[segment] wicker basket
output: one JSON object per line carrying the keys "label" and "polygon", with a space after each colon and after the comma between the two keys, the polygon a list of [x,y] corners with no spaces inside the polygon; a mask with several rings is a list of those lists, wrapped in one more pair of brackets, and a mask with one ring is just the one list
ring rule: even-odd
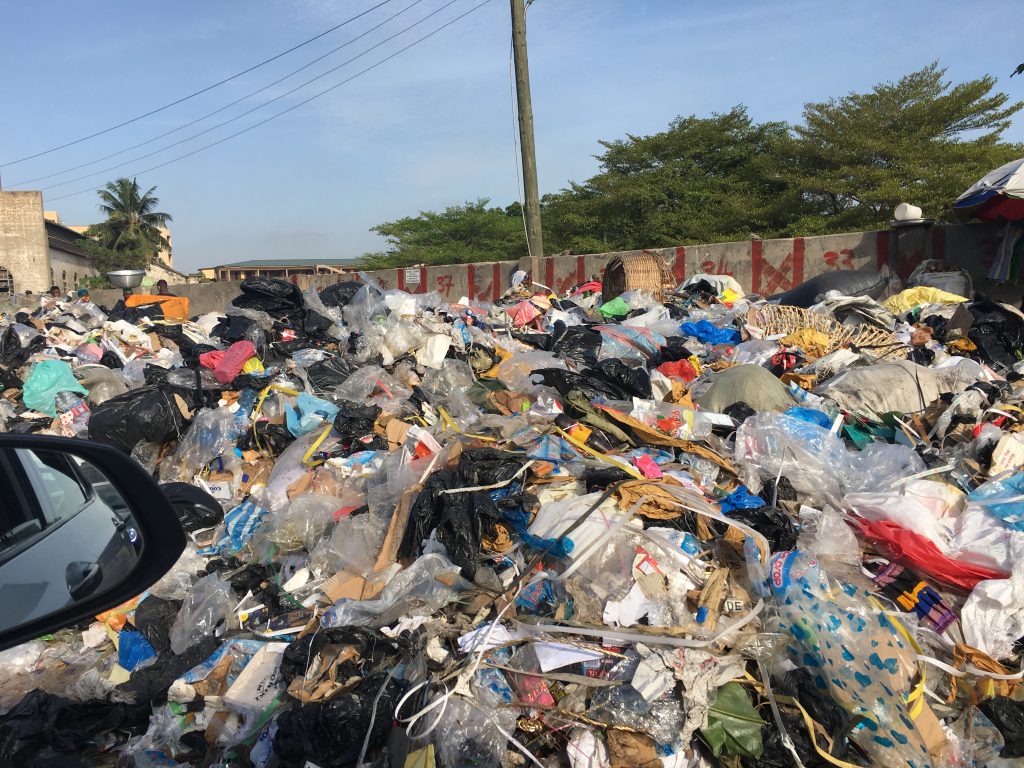
{"label": "wicker basket", "polygon": [[768,304],[749,310],[746,323],[764,331],[766,335],[790,334],[805,327],[822,332],[829,336],[830,342],[826,354],[848,346],[853,346],[879,359],[888,360],[904,359],[910,350],[890,332],[870,325],[845,326],[828,315],[793,306]]}
{"label": "wicker basket", "polygon": [[602,301],[606,303],[617,297],[624,292],[638,290],[652,292],[656,300],[662,301],[666,293],[671,291],[674,287],[673,275],[664,260],[657,255],[647,251],[615,255],[609,261],[604,271],[602,294]]}

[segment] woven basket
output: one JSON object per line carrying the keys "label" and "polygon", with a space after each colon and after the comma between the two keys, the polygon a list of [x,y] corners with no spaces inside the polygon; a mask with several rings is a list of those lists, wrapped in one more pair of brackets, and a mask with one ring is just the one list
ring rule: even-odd
{"label": "woven basket", "polygon": [[637,290],[652,292],[657,301],[662,301],[666,293],[674,288],[673,276],[665,261],[654,253],[643,251],[615,256],[609,260],[604,272],[602,292],[602,301],[606,303],[617,297],[624,292]]}
{"label": "woven basket", "polygon": [[803,328],[808,328],[822,332],[829,336],[830,343],[825,353],[830,353],[844,347],[853,346],[879,359],[889,360],[904,359],[909,349],[890,332],[870,325],[845,326],[830,316],[793,306],[767,304],[750,310],[747,316],[747,323],[764,331],[765,335],[787,335]]}

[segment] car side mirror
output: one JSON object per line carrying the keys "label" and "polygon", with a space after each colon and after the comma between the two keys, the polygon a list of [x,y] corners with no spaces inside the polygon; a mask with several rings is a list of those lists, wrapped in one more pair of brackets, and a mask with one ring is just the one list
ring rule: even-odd
{"label": "car side mirror", "polygon": [[89,619],[142,593],[168,571],[182,553],[186,540],[174,510],[153,479],[132,458],[108,446],[79,439],[47,436],[0,434],[0,607],[0,650]]}

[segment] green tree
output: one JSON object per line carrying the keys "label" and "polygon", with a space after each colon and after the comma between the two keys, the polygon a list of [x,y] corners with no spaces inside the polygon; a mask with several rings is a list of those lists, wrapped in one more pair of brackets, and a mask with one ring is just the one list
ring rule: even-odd
{"label": "green tree", "polygon": [[788,198],[777,160],[786,154],[784,147],[791,142],[787,124],[776,122],[756,124],[741,105],[704,119],[693,115],[674,119],[668,130],[648,136],[629,136],[623,140],[599,142],[606,150],[598,156],[601,172],[583,184],[573,183],[559,194],[544,196],[545,238],[556,249],[585,252],[662,246],[776,235],[786,227]]}
{"label": "green tree", "polygon": [[953,86],[945,77],[945,69],[934,63],[893,83],[881,83],[867,93],[853,93],[838,99],[805,105],[803,125],[796,126],[792,157],[782,162],[791,189],[799,190],[801,211],[787,228],[792,232],[811,234],[886,227],[895,206],[907,201],[920,206],[927,217],[950,219],[952,201],[986,172],[1023,154],[1024,146],[1003,142],[1000,137],[1024,103],[1010,103],[1008,95],[992,91],[996,81],[988,76]]}
{"label": "green tree", "polygon": [[160,200],[153,195],[155,186],[142,193],[136,179],[118,178],[97,192],[100,199],[99,209],[106,214],[106,220],[90,227],[85,233],[87,239],[84,246],[94,267],[101,272],[119,269],[143,269],[156,259],[159,250],[168,244],[159,229],[172,220],[169,214],[156,210]]}
{"label": "green tree", "polygon": [[521,210],[517,204],[504,208],[488,207],[488,198],[449,207],[442,212],[422,211],[419,215],[381,224],[371,230],[387,239],[387,251],[364,254],[359,265],[367,270],[420,264],[450,264],[502,260],[517,260],[526,254],[526,240]]}

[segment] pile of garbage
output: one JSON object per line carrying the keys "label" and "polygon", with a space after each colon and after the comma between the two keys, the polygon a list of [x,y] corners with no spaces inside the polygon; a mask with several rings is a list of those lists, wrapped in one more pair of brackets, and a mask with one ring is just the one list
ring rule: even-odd
{"label": "pile of garbage", "polygon": [[[1024,408],[1024,314],[1009,305],[943,290],[927,273],[906,288],[884,275],[851,272],[819,278],[773,300],[747,294],[728,276],[698,275],[672,291],[603,296],[600,282],[585,283],[561,297],[532,292],[521,278],[494,304],[382,289],[369,276],[305,293],[286,281],[250,277],[224,312],[179,320],[162,316],[159,305],[103,309],[90,302],[58,302],[8,318],[0,339],[0,421],[6,431],[66,434],[114,445],[144,465],[175,500],[191,544],[175,567],[147,592],[87,623],[0,653],[6,671],[24,686],[0,720],[0,762],[6,765],[267,766],[552,766],[632,768],[699,766],[1008,766],[1024,753]],[[74,671],[49,688],[36,684],[55,666]]]}

